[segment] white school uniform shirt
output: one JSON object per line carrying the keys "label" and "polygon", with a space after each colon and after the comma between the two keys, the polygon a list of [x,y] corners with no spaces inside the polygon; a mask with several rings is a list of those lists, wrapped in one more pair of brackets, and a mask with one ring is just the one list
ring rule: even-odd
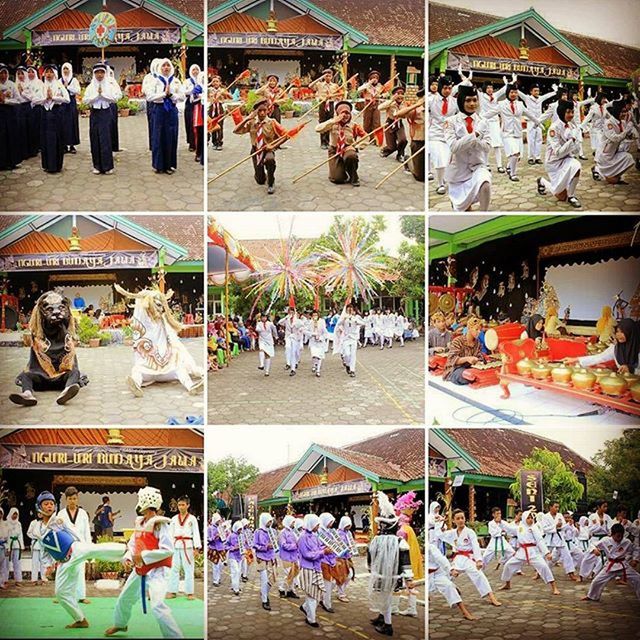
{"label": "white school uniform shirt", "polygon": [[494,90],[493,94],[490,96],[483,91],[478,91],[478,95],[479,107],[477,113],[487,121],[498,121],[498,112],[494,108],[502,97],[503,98],[506,92],[506,85],[498,90]]}
{"label": "white school uniform shirt", "polygon": [[[70,101],[69,93],[59,80],[56,79],[51,82],[45,80],[40,88],[38,93],[32,101],[32,104],[41,105],[48,111],[52,110],[55,105],[64,104],[68,104]],[[50,88],[51,89],[52,97],[48,99],[47,95]]]}
{"label": "white school uniform shirt", "polygon": [[[446,99],[438,93],[429,98],[428,106],[429,122],[429,134],[430,140],[442,142],[445,142],[444,125],[445,121],[457,114],[459,110],[457,105],[457,101],[453,98],[453,91]],[[442,107],[445,100],[447,101],[447,111],[446,116],[442,116]]]}
{"label": "white school uniform shirt", "polygon": [[392,313],[382,315],[382,329],[384,337],[393,337],[394,333],[394,329],[396,320],[396,314]]}
{"label": "white school uniform shirt", "polygon": [[186,81],[184,85],[184,90],[185,96],[188,101],[192,103],[196,102],[200,102],[202,98],[203,92],[199,94],[194,94],[193,92],[195,88],[199,84],[198,79],[198,74],[196,74],[196,77],[190,76]]}
{"label": "white school uniform shirt", "polygon": [[581,101],[573,101],[574,109],[573,121],[575,125],[579,127],[581,123],[581,107],[591,104],[595,102],[595,97],[591,97]]}
{"label": "white school uniform shirt", "polygon": [[550,548],[555,548],[564,546],[564,539],[561,532],[556,526],[560,524],[561,528],[565,526],[566,522],[562,514],[558,513],[554,516],[549,512],[543,514],[541,525],[543,531],[545,535],[545,543]]}
{"label": "white school uniform shirt", "polygon": [[[447,120],[444,126],[445,139],[451,151],[451,161],[445,172],[446,180],[450,183],[464,182],[470,179],[477,168],[487,166],[489,153],[491,149],[491,136],[488,121],[474,113],[471,117],[462,112],[458,112],[454,117]],[[467,116],[472,118],[472,133],[468,133],[466,120]]]}
{"label": "white school uniform shirt", "polygon": [[361,316],[357,314],[351,315],[344,313],[337,322],[336,327],[336,331],[339,327],[342,331],[342,344],[348,343],[358,342],[360,333],[360,327],[364,325],[364,321]]}
{"label": "white school uniform shirt", "polygon": [[383,321],[383,317],[384,317],[382,313],[378,314],[377,313],[373,315],[373,328],[375,333],[380,334],[382,333]]}
{"label": "white school uniform shirt", "polygon": [[311,318],[305,325],[305,334],[308,336],[310,343],[321,343],[324,345],[328,336],[325,320],[323,318],[319,318],[315,323]]}
{"label": "white school uniform shirt", "polygon": [[402,336],[408,325],[407,319],[403,316],[397,315],[395,320],[394,331],[396,336]]}
{"label": "white school uniform shirt", "polygon": [[577,157],[579,154],[579,145],[580,133],[579,129],[573,122],[565,123],[558,120],[550,126],[547,138],[547,145],[545,162],[547,169],[551,171],[555,169],[558,163],[568,157]]}
{"label": "white school uniform shirt", "polygon": [[256,333],[258,334],[259,342],[259,349],[265,352],[269,357],[273,357],[275,350],[274,346],[277,335],[275,327],[271,321],[264,322],[258,321],[256,324]]}
{"label": "white school uniform shirt", "polygon": [[[165,94],[165,83],[159,76],[155,76],[152,80],[149,81],[149,93],[147,97],[147,101],[161,104],[164,102]],[[170,98],[174,104],[185,101],[185,95],[184,88],[181,82],[174,76],[173,80],[171,81],[170,88],[171,95]]]}
{"label": "white school uniform shirt", "polygon": [[19,81],[16,79],[14,83],[16,87],[17,93],[17,98],[18,104],[30,103],[31,99],[30,94],[26,91],[29,84],[29,80]]}
{"label": "white school uniform shirt", "polygon": [[278,323],[279,326],[284,326],[285,330],[285,340],[290,339],[302,341],[304,332],[304,323],[300,318],[294,315],[291,319],[289,316],[281,319]]}
{"label": "white school uniform shirt", "polygon": [[76,513],[76,518],[75,523],[71,521],[70,516],[66,508],[59,511],[57,515],[62,521],[65,527],[71,530],[76,534],[80,541],[87,543],[91,543],[92,539],[91,537],[90,524],[88,513],[79,506]]}
{"label": "white school uniform shirt", "polygon": [[42,81],[39,78],[29,79],[27,75],[27,80],[25,81],[25,85],[22,91],[22,95],[26,98],[32,103],[32,107],[35,105],[34,101],[40,93],[43,85]]}
{"label": "white school uniform shirt", "polygon": [[[526,108],[523,103],[518,100],[512,102],[507,99],[499,103],[492,111],[497,109],[497,111],[501,117],[501,129],[503,136],[518,138],[522,138],[523,134],[522,120],[523,116],[527,118],[535,123],[539,123],[539,119]],[[511,106],[511,105],[513,105],[513,112]]]}
{"label": "white school uniform shirt", "polygon": [[[439,539],[448,544],[453,548],[454,553],[465,552],[465,555],[455,555],[453,562],[454,569],[456,567],[457,561],[461,558],[465,560],[468,559],[474,561],[482,561],[482,552],[475,532],[470,528],[465,526],[459,534],[456,528],[437,534]],[[471,552],[472,556],[466,556],[466,552]]]}
{"label": "white school uniform shirt", "polygon": [[[530,526],[523,522],[517,524],[505,523],[505,529],[509,535],[516,535],[516,553],[515,558],[526,562],[527,554],[529,558],[534,558],[539,555],[545,556],[550,552],[545,542],[543,534],[537,523]],[[535,547],[524,547],[524,545],[535,544]]]}
{"label": "white school uniform shirt", "polygon": [[46,532],[46,527],[41,519],[35,519],[30,522],[27,532],[27,535],[32,541],[31,547],[32,551],[42,551],[43,547],[41,541]]}
{"label": "white school uniform shirt", "polygon": [[3,83],[0,83],[0,93],[4,94],[4,104],[13,106],[19,104],[21,101],[21,97],[18,91],[16,84],[11,80],[7,79],[7,81]]}
{"label": "white school uniform shirt", "polygon": [[[112,85],[106,78],[100,82],[94,78],[90,84],[88,85],[83,98],[83,102],[90,105],[92,109],[102,110],[105,109],[109,109],[111,104],[118,101]],[[98,93],[100,88],[103,93]]]}
{"label": "white school uniform shirt", "polygon": [[605,104],[598,105],[593,103],[587,115],[580,125],[581,129],[585,131],[588,127],[592,132],[594,131],[602,133],[604,129],[608,113]]}
{"label": "white school uniform shirt", "polygon": [[197,519],[193,514],[188,513],[183,523],[179,513],[172,517],[169,527],[171,536],[173,540],[175,549],[180,550],[185,548],[190,549],[202,549],[202,544]]}
{"label": "white school uniform shirt", "polygon": [[556,94],[556,92],[552,91],[542,95],[537,98],[531,95],[528,95],[518,90],[518,95],[524,102],[527,110],[540,120],[542,117],[542,104],[547,100]]}
{"label": "white school uniform shirt", "polygon": [[69,93],[69,94],[74,96],[80,94],[81,90],[80,85],[77,79],[72,75],[71,80],[67,81],[63,76],[61,81]]}

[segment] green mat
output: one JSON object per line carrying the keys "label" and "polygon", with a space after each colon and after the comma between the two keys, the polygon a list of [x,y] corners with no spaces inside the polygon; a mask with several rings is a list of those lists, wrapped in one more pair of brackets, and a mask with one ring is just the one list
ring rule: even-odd
{"label": "green mat", "polygon": [[[23,597],[22,598],[0,598],[0,637],[5,638],[64,638],[68,640],[78,638],[104,638],[104,631],[113,625],[113,614],[116,597],[90,597],[91,604],[81,606],[91,627],[84,629],[65,629],[66,625],[73,622],[59,604],[54,604],[50,598]],[[167,601],[185,638],[204,639],[204,602],[198,599],[189,601],[185,596]],[[120,632],[112,638],[162,638],[156,621],[150,611],[144,616],[140,606],[134,606],[127,632]]]}

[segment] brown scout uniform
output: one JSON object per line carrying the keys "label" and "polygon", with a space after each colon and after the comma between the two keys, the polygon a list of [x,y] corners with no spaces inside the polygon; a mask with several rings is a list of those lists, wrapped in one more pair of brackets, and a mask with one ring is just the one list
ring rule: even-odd
{"label": "brown scout uniform", "polygon": [[[403,155],[408,142],[404,125],[401,119],[385,130],[385,146],[381,153],[385,158],[396,151],[398,160],[402,160]],[[380,104],[378,110],[386,112],[386,125],[391,124],[395,119],[396,113],[406,106],[403,102],[399,104],[392,97],[390,99]]]}
{"label": "brown scout uniform", "polygon": [[368,133],[380,127],[380,113],[378,109],[379,103],[383,93],[383,85],[379,82],[375,85],[367,82],[359,88],[359,92],[365,100],[363,120],[363,128]]}
{"label": "brown scout uniform", "polygon": [[316,131],[320,133],[328,132],[329,138],[329,148],[328,153],[330,157],[336,154],[341,130],[344,134],[344,139],[346,147],[343,157],[337,156],[329,161],[329,178],[331,182],[339,184],[358,181],[358,176],[357,172],[359,160],[357,151],[354,146],[357,140],[367,135],[367,133],[360,125],[351,121],[345,125],[339,123],[327,122],[317,126]]}
{"label": "brown scout uniform", "polygon": [[411,155],[417,154],[418,150],[422,149],[411,161],[411,170],[414,177],[417,181],[425,182],[425,161],[424,157],[425,135],[425,107],[421,106],[409,113],[407,117],[410,127],[411,143],[410,145]]}
{"label": "brown scout uniform", "polygon": [[[240,126],[235,129],[235,133],[240,135],[249,133],[251,141],[251,153],[257,152],[257,139],[258,131],[261,125],[265,144],[271,144],[284,135],[286,131],[280,124],[273,119],[267,116],[263,121],[259,121],[257,118]],[[266,182],[268,186],[274,186],[276,165],[275,154],[274,149],[263,153],[255,155],[252,159],[254,167],[254,177],[257,184],[262,185]]]}
{"label": "brown scout uniform", "polygon": [[267,84],[257,89],[255,94],[268,99],[269,103],[269,109],[268,113],[269,117],[281,124],[281,117],[280,102],[284,102],[287,100],[287,96],[283,92],[283,88],[279,84],[273,89]]}
{"label": "brown scout uniform", "polygon": [[[334,82],[327,82],[323,79],[318,81],[315,86],[316,88],[316,99],[321,101],[318,108],[318,122],[322,123],[333,118],[335,102],[340,99],[341,93],[340,86]],[[328,131],[320,135],[321,146],[325,148],[329,146],[329,134]]]}
{"label": "brown scout uniform", "polygon": [[[220,116],[224,113],[223,100],[232,98],[231,94],[227,91],[226,87],[215,88],[211,87],[208,89],[209,111],[209,116],[213,118]],[[214,147],[221,148],[223,144],[224,123],[221,122],[218,129],[214,130],[211,134],[211,141]]]}

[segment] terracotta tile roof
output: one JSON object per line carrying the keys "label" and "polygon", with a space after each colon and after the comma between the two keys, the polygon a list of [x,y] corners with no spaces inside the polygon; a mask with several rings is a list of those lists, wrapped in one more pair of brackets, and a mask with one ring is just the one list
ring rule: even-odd
{"label": "terracotta tile roof", "polygon": [[[385,479],[407,482],[425,477],[425,435],[422,429],[405,428],[390,432],[339,448],[329,446],[318,443],[324,450],[331,452],[353,464],[366,469]],[[270,498],[275,490],[297,463],[262,473],[246,493],[258,494],[260,501]]]}
{"label": "terracotta tile roof", "polygon": [[139,225],[174,242],[188,250],[188,254],[183,260],[204,260],[204,221],[202,216],[196,215],[176,215],[127,215],[126,218]]}
{"label": "terracotta tile roof", "polygon": [[475,472],[492,476],[513,478],[519,469],[521,461],[535,448],[544,448],[559,453],[565,462],[570,462],[575,470],[587,472],[592,468],[591,463],[566,446],[558,442],[516,429],[508,429],[489,428],[485,429],[445,429],[446,434],[453,439],[478,462],[480,466]]}
{"label": "terracotta tile roof", "polygon": [[[629,78],[640,65],[640,49],[570,32],[560,31],[569,41],[602,67],[606,77],[615,78]],[[470,10],[444,5],[434,2],[429,2],[429,42],[433,43],[500,21],[502,17]],[[542,58],[539,62],[548,62]]]}
{"label": "terracotta tile roof", "polygon": [[[400,3],[387,0],[342,0],[314,0],[312,4],[368,36],[370,44],[418,47],[424,46],[425,34],[424,28],[425,14],[425,0],[404,0]],[[222,4],[225,0],[208,0],[209,11]]]}
{"label": "terracotta tile roof", "polygon": [[15,224],[19,221],[21,216],[15,215],[0,215],[0,232],[7,228]]}
{"label": "terracotta tile roof", "polygon": [[38,29],[44,31],[49,31],[85,29],[89,27],[93,17],[91,14],[78,10],[67,10],[67,11],[48,20],[39,25]]}
{"label": "terracotta tile roof", "polygon": [[[475,41],[461,45],[452,49],[454,51],[473,56],[486,57],[493,57],[517,60],[519,59],[519,49],[513,45],[510,44],[490,35]],[[569,60],[553,47],[548,46],[529,50],[529,60],[532,62],[541,62],[569,66],[573,66],[571,61]]]}
{"label": "terracotta tile roof", "polygon": [[[38,444],[61,445],[105,445],[107,440],[107,429],[65,428],[58,427],[54,428],[34,429],[19,429],[0,439],[1,444],[17,444],[34,445]],[[120,433],[124,440],[126,446],[141,447],[183,447],[203,449],[203,437],[194,431],[172,427],[164,429],[138,429],[132,428],[122,429]]]}
{"label": "terracotta tile roof", "polygon": [[[52,0],[30,0],[27,2],[18,2],[15,0],[0,0],[0,35],[9,28],[50,4]],[[170,8],[175,10],[196,21],[201,22],[203,18],[203,0],[162,0],[165,5]],[[80,11],[74,11],[74,13],[83,13]]]}
{"label": "terracotta tile roof", "polygon": [[[218,22],[209,25],[208,32],[213,33],[267,33],[267,22],[253,16],[240,13],[235,13]],[[295,34],[334,35],[339,33],[319,23],[308,15],[289,18],[278,21],[278,29],[280,33]]]}

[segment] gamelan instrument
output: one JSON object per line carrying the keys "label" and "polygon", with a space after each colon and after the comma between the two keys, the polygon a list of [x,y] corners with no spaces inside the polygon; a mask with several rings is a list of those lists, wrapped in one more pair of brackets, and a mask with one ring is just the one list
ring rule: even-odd
{"label": "gamelan instrument", "polygon": [[340,537],[335,529],[326,529],[320,528],[318,531],[318,537],[325,547],[329,548],[336,556],[341,557],[345,556],[349,552],[349,548]]}

